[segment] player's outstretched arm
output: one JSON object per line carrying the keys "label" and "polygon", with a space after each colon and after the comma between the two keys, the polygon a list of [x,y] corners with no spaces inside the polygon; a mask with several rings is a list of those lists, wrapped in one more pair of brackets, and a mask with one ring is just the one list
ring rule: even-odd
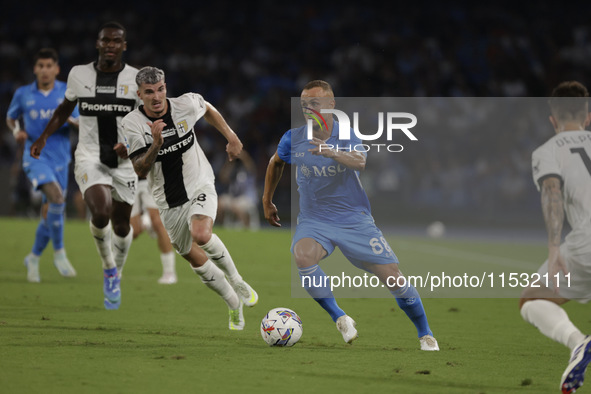
{"label": "player's outstretched arm", "polygon": [[276,206],[272,202],[273,196],[279,181],[280,180],[286,163],[280,158],[277,151],[270,160],[266,171],[264,189],[262,201],[263,205],[265,219],[272,225],[276,227],[281,227],[280,220]]}
{"label": "player's outstretched arm", "polygon": [[352,170],[361,171],[365,169],[366,161],[366,157],[363,153],[354,151],[350,152],[337,150],[328,145],[323,141],[317,138],[313,138],[310,142],[314,147],[308,150],[314,155],[320,155],[334,160]]}
{"label": "player's outstretched arm", "polygon": [[208,102],[206,102],[206,110],[204,117],[207,122],[213,126],[225,137],[228,142],[226,149],[230,162],[240,155],[243,146],[240,140],[216,108]]}
{"label": "player's outstretched arm", "polygon": [[40,137],[32,144],[30,151],[31,157],[38,159],[40,156],[41,152],[45,145],[48,138],[66,122],[72,113],[76,106],[76,101],[69,101],[68,99],[64,99],[62,103],[57,107],[48,123]]}
{"label": "player's outstretched arm", "polygon": [[567,274],[568,270],[565,262],[563,258],[560,254],[560,246],[564,217],[563,199],[560,179],[556,177],[548,177],[542,182],[541,193],[541,202],[543,213],[548,235],[548,273],[554,283],[555,292],[557,289],[557,283],[556,274],[561,271]]}
{"label": "player's outstretched arm", "polygon": [[153,141],[147,151],[141,154],[132,157],[131,160],[135,171],[138,177],[142,178],[147,176],[156,159],[161,146],[162,146],[164,141],[162,135],[162,130],[166,125],[162,119],[159,119],[152,123],[147,122],[151,129]]}

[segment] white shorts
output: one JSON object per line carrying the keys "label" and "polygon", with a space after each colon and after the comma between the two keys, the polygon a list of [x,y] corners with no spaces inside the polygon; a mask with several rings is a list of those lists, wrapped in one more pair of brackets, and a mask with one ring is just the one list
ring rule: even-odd
{"label": "white shorts", "polygon": [[172,244],[176,251],[182,256],[187,255],[191,249],[193,240],[191,234],[191,220],[194,215],[202,215],[210,217],[215,222],[217,210],[217,194],[213,184],[207,184],[198,188],[195,194],[189,201],[182,205],[174,208],[160,209],[160,215],[163,224],[170,238]]}
{"label": "white shorts", "polygon": [[[581,303],[588,303],[591,299],[591,250],[570,249],[567,244],[563,243],[560,247],[561,256],[563,257],[570,274],[570,281],[561,273],[559,279],[558,288],[559,286],[559,296],[571,300],[577,301]],[[547,274],[548,270],[548,263],[547,259],[537,272],[541,275]],[[549,286],[552,290],[554,287],[551,278],[548,278]],[[539,281],[545,285],[545,276]]]}
{"label": "white shorts", "polygon": [[158,209],[155,201],[149,188],[147,179],[138,180],[136,191],[136,198],[131,211],[131,217],[139,215],[147,209]]}
{"label": "white shorts", "polygon": [[75,164],[74,173],[76,181],[83,196],[86,190],[92,186],[100,184],[111,186],[112,198],[117,201],[124,202],[132,206],[135,199],[135,191],[138,178],[130,161],[127,163],[120,164],[118,168],[111,168],[104,164],[93,160],[76,160]]}

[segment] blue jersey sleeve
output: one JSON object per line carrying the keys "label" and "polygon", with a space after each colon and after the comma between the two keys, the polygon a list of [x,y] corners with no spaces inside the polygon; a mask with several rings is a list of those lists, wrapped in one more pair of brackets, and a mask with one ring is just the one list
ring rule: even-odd
{"label": "blue jersey sleeve", "polygon": [[11,119],[18,119],[23,113],[23,109],[21,105],[22,88],[18,88],[20,89],[17,89],[12,99],[7,112],[7,117]]}
{"label": "blue jersey sleeve", "polygon": [[280,141],[278,145],[277,150],[279,156],[285,163],[291,164],[291,130],[288,130],[283,136]]}

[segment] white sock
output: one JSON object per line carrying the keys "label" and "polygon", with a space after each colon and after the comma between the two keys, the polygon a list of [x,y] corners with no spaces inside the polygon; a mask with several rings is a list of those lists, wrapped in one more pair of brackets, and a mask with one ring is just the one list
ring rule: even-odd
{"label": "white sock", "polygon": [[524,319],[539,329],[542,334],[568,347],[572,350],[586,337],[581,332],[569,319],[567,314],[562,307],[550,301],[539,299],[525,302],[521,309],[521,314]]}
{"label": "white sock", "polygon": [[222,297],[230,309],[235,309],[239,307],[239,299],[237,295],[226,279],[224,273],[214,264],[209,260],[202,266],[197,268],[193,267],[193,269],[199,276],[204,284]]}
{"label": "white sock", "polygon": [[40,256],[37,255],[32,252],[31,252],[28,257],[29,261],[30,259],[32,263],[39,263],[40,260]]}
{"label": "white sock", "polygon": [[211,238],[208,243],[200,247],[205,251],[208,258],[224,272],[229,282],[234,284],[243,280],[236,268],[232,258],[227,249],[223,243],[216,234],[212,234]]}
{"label": "white sock", "polygon": [[110,269],[116,267],[111,247],[111,229],[110,222],[103,228],[97,228],[90,221],[90,229],[92,236],[93,234],[95,244],[98,252],[101,258],[102,262],[103,269]]}
{"label": "white sock", "polygon": [[113,232],[112,239],[112,244],[113,258],[116,264],[119,273],[121,273],[126,261],[127,256],[133,239],[133,228],[134,227],[130,226],[130,230],[128,234],[124,237],[119,236]]}
{"label": "white sock", "polygon": [[160,254],[163,270],[163,274],[170,273],[175,273],[175,253],[176,252],[173,251],[166,253],[161,253],[161,256]]}

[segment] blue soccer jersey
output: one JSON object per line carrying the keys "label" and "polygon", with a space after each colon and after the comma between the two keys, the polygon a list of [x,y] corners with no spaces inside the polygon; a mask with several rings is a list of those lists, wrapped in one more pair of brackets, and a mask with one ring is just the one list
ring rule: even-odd
{"label": "blue soccer jersey", "polygon": [[[279,144],[277,150],[279,157],[287,163],[296,165],[296,178],[300,200],[300,207],[299,220],[314,220],[349,227],[372,219],[369,201],[360,181],[358,171],[350,169],[332,159],[310,153],[308,150],[315,147],[307,138],[307,126],[286,131]],[[332,133],[326,143],[348,150],[361,142],[352,131],[350,140],[339,140],[338,122],[334,121]]]}
{"label": "blue soccer jersey", "polygon": [[[54,87],[49,93],[45,94],[38,89],[36,82],[18,88],[13,97],[7,113],[7,117],[13,119],[17,119],[22,115],[24,122],[24,129],[28,135],[23,155],[23,164],[33,160],[30,155],[30,148],[32,144],[42,133],[58,105],[64,100],[64,96],[66,89],[66,83],[56,80]],[[67,122],[55,132],[47,141],[46,145],[41,154],[40,160],[47,161],[54,164],[69,163],[71,158],[71,151],[69,135],[69,128]],[[79,117],[78,108],[76,107],[71,116],[75,118]]]}

